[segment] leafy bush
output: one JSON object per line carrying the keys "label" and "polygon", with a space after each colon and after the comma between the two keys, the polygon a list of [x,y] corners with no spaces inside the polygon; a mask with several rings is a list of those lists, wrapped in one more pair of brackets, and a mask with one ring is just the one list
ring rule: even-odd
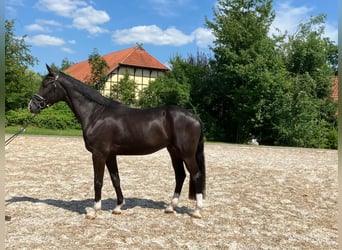
{"label": "leafy bush", "polygon": [[327,143],[326,148],[335,149],[339,148],[338,147],[338,133],[337,129],[333,129],[329,131],[327,137]]}
{"label": "leafy bush", "polygon": [[[51,107],[42,111],[32,122],[34,126],[42,128],[57,129],[80,129],[80,125],[73,114],[68,106],[64,103],[58,103]],[[27,109],[20,109],[18,110],[9,110],[6,114],[5,126],[23,125],[28,121],[32,115],[28,111]]]}
{"label": "leafy bush", "polygon": [[10,111],[6,112],[5,119],[5,126],[12,126],[19,125],[23,125],[30,119],[31,115],[27,110],[21,109],[19,110],[8,110]]}
{"label": "leafy bush", "polygon": [[154,81],[151,82],[147,88],[143,89],[140,93],[139,105],[143,107],[149,107],[167,105],[178,105],[184,107],[189,103],[190,93],[190,85],[186,83],[181,83],[174,79],[167,76],[163,76],[158,78]]}

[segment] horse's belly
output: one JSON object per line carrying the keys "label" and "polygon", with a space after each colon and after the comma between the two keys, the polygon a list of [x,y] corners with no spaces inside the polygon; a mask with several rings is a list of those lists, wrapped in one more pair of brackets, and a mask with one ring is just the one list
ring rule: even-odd
{"label": "horse's belly", "polygon": [[161,149],[166,147],[168,145],[165,143],[161,144],[157,144],[153,145],[143,144],[137,145],[139,144],[133,145],[135,144],[127,145],[114,145],[113,150],[114,148],[113,153],[115,153],[117,155],[144,155],[153,153]]}

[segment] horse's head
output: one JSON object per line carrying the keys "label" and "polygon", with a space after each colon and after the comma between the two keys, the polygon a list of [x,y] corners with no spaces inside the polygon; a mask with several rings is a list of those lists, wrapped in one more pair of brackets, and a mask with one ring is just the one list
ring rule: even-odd
{"label": "horse's head", "polygon": [[54,104],[55,103],[64,99],[64,91],[58,79],[59,77],[59,73],[53,72],[51,68],[47,65],[46,66],[47,68],[49,73],[47,74],[42,82],[39,92],[33,96],[33,97],[29,103],[28,106],[30,112],[36,114],[40,113],[40,111]]}

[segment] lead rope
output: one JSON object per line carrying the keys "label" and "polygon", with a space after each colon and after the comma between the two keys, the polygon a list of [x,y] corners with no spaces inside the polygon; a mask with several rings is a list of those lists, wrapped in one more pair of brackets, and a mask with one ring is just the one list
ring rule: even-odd
{"label": "lead rope", "polygon": [[26,124],[16,133],[6,140],[5,141],[5,146],[7,146],[18,136],[22,133],[26,131],[24,130],[31,124],[33,120],[36,116],[38,114],[34,114]]}

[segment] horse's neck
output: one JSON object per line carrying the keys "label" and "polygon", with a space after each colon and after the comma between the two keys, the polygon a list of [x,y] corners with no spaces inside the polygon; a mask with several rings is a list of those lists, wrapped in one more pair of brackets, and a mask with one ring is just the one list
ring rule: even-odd
{"label": "horse's neck", "polygon": [[73,89],[67,89],[67,96],[66,101],[68,105],[71,109],[82,126],[82,128],[86,128],[86,127],[90,126],[93,121],[96,120],[96,116],[105,108],[101,105],[94,101],[89,100],[89,98],[85,97],[83,93],[76,91]]}

